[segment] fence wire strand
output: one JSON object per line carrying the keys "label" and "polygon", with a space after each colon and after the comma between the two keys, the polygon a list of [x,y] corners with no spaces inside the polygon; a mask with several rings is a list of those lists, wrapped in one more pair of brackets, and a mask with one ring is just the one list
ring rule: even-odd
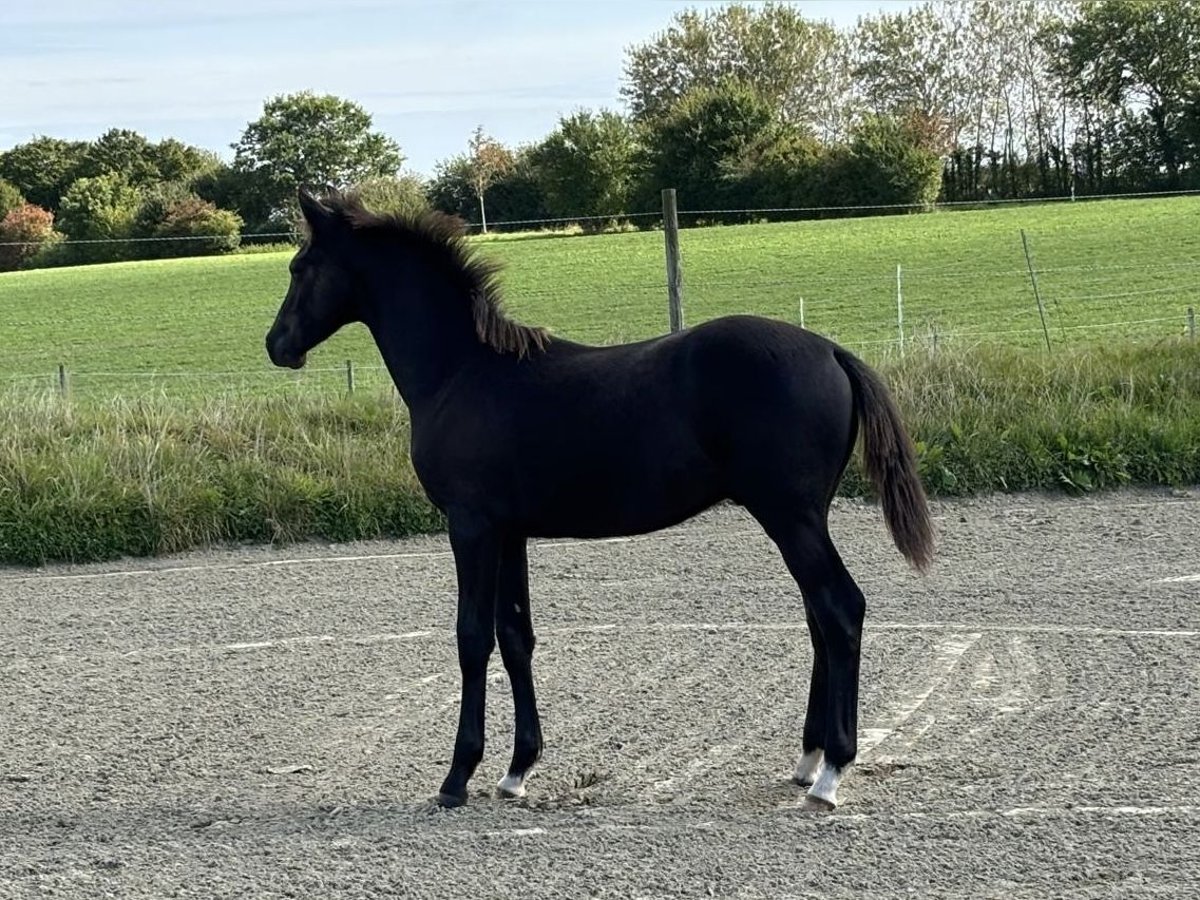
{"label": "fence wire strand", "polygon": [[[1200,194],[1200,189],[1097,194],[1080,194],[1048,197],[1004,198],[913,203],[757,207],[743,208],[679,209],[680,217],[773,215],[777,216],[813,213],[841,213],[993,207],[1013,205],[1088,202],[1107,200],[1187,197]],[[502,220],[488,223],[493,230],[522,226],[553,225],[603,221],[621,221],[649,218],[662,218],[661,210],[648,211],[629,211],[612,214],[599,214]],[[115,238],[67,239],[56,245],[130,244],[230,240],[232,235],[207,234],[203,235],[174,235]],[[267,239],[297,240],[300,236],[298,232],[290,230],[240,235],[239,239],[255,242]],[[18,247],[39,246],[41,242],[29,241],[0,241],[0,247]],[[466,230],[483,230],[481,222],[463,222]]]}

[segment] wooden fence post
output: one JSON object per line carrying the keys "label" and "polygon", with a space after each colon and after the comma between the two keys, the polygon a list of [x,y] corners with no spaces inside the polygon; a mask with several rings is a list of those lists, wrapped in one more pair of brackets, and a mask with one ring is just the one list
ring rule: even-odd
{"label": "wooden fence post", "polygon": [[679,233],[676,193],[674,187],[662,190],[663,218],[665,241],[670,330],[675,333],[683,328],[683,318],[681,292],[681,283],[682,279],[679,250]]}
{"label": "wooden fence post", "polygon": [[348,359],[346,361],[346,373],[348,392],[352,394],[355,388],[353,367],[352,360]]}
{"label": "wooden fence post", "polygon": [[1045,341],[1047,351],[1049,352],[1051,348],[1045,316],[1045,312],[1029,250],[1025,232],[1021,229],[1021,236],[1025,257],[1040,315]]}

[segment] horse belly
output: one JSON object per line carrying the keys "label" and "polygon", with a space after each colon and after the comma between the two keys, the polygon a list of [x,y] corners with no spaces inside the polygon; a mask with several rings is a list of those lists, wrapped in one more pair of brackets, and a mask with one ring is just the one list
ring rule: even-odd
{"label": "horse belly", "polygon": [[602,441],[572,461],[559,460],[543,467],[540,487],[533,492],[538,500],[528,508],[528,532],[535,537],[563,537],[596,538],[648,533],[681,523],[724,498],[725,488],[717,468],[695,447],[670,446],[672,442],[660,442],[658,446],[635,440],[620,448]]}

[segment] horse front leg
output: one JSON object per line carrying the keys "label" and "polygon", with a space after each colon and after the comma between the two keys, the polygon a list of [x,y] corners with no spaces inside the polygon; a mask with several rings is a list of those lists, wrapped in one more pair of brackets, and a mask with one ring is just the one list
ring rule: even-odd
{"label": "horse front leg", "polygon": [[457,807],[467,803],[467,784],[483,756],[487,667],[495,642],[495,611],[501,555],[501,540],[497,531],[488,524],[472,516],[450,514],[449,519],[449,534],[456,565],[458,585],[458,604],[456,630],[458,655],[462,680],[460,714],[451,767],[436,799],[442,807]]}
{"label": "horse front leg", "polygon": [[514,703],[515,721],[514,751],[508,771],[498,784],[499,795],[512,798],[525,796],[525,779],[541,755],[543,742],[532,674],[532,656],[536,643],[531,620],[528,583],[527,540],[522,537],[509,537],[503,543],[496,611],[496,628],[502,659],[511,683]]}

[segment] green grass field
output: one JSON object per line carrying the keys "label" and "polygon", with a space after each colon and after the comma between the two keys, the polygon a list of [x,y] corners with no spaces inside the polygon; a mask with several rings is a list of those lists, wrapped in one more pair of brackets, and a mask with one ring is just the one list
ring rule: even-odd
{"label": "green grass field", "polygon": [[[910,340],[929,340],[934,329],[945,348],[997,342],[1034,348],[1044,340],[1022,250],[1020,229],[1027,233],[1047,307],[1051,340],[1058,346],[1157,339],[1183,332],[1186,307],[1200,305],[1200,197],[1066,203],[871,218],[688,229],[681,234],[685,317],[689,324],[730,312],[751,312],[799,322],[802,297],[806,326],[856,347],[872,360],[896,349],[896,265],[903,266],[904,323]],[[273,370],[265,358],[262,341],[287,284],[287,252],[32,271],[0,275],[0,381],[21,389],[53,386],[58,364],[66,365],[75,396],[94,397],[159,392],[204,395],[235,389],[265,394],[296,388],[334,392],[344,383],[344,360],[353,359],[361,387],[385,384],[375,349],[361,326],[348,329],[311,356],[310,369],[298,374]],[[667,326],[662,234],[642,233],[488,240],[480,251],[503,260],[509,309],[518,317],[574,339],[601,344],[660,334]]]}

